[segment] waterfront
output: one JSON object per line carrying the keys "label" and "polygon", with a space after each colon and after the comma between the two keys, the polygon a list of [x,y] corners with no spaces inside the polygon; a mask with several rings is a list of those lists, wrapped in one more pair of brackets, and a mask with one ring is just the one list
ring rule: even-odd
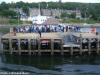
{"label": "waterfront", "polygon": [[6,56],[2,55],[4,56],[0,56],[0,71],[13,72],[11,71],[16,72],[28,72],[32,75],[70,75],[68,74],[73,75],[100,75],[100,61],[99,56],[89,56],[91,57],[87,56],[82,56],[84,57],[77,56],[73,57],[67,56],[63,57],[59,56],[50,57],[48,56],[36,57],[20,56],[13,56],[9,55],[11,56],[7,55]]}
{"label": "waterfront", "polygon": [[[22,56],[6,55],[2,54],[1,56],[0,54],[0,73],[1,71],[8,72],[28,72],[32,75],[70,75],[68,74],[73,75],[100,75],[100,71],[99,73],[100,67],[100,60],[99,58],[100,56],[90,55],[92,56],[85,55],[81,57],[82,56],[72,56],[74,57],[68,56],[52,56],[54,57],[48,56],[43,56],[39,57],[33,56],[29,57],[31,56]],[[9,28],[0,28],[0,34],[2,35],[8,32],[9,32]]]}

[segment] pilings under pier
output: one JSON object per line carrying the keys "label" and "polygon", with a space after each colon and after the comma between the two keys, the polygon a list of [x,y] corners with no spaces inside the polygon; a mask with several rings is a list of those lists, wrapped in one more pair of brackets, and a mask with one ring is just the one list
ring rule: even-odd
{"label": "pilings under pier", "polygon": [[[73,35],[76,41],[76,43],[72,43],[64,44],[64,42],[62,38],[58,37],[59,36],[55,33],[48,33],[48,35],[44,35],[43,33],[42,38],[39,38],[37,34],[34,34],[34,37],[33,34],[27,34],[27,36],[25,32],[25,34],[17,34],[16,36],[13,36],[13,34],[8,34],[2,37],[1,40],[1,41],[3,45],[3,49],[5,53],[14,54],[23,55],[23,54],[27,55],[25,54],[30,55],[37,55],[41,56],[42,55],[46,55],[48,54],[52,56],[57,54],[60,55],[66,55],[68,54],[73,55],[77,54],[82,55],[85,53],[88,53],[86,54],[91,55],[93,53],[97,54],[98,55],[100,51],[100,41],[99,37],[84,37],[82,34],[82,37],[78,37],[77,35]],[[20,35],[20,37],[18,36]]]}
{"label": "pilings under pier", "polygon": [[0,40],[0,55],[2,53],[1,44],[1,37]]}

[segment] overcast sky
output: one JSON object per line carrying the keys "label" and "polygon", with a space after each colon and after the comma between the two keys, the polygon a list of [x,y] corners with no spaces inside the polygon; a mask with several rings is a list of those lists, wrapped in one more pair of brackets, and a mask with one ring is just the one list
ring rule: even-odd
{"label": "overcast sky", "polygon": [[[34,2],[38,2],[45,1],[46,2],[53,1],[57,2],[55,1],[60,1],[58,0],[0,0],[0,4],[2,2],[7,2],[8,3],[21,1],[26,2],[30,2],[28,3]],[[76,2],[89,3],[100,3],[100,0],[62,0],[62,2]]]}

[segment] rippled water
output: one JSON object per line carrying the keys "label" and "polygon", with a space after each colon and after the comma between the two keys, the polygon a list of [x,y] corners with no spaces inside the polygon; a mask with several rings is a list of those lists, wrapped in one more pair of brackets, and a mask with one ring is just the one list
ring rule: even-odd
{"label": "rippled water", "polygon": [[[100,75],[100,56],[94,56],[96,55],[88,56],[87,55],[81,56],[72,56],[74,57],[68,56],[52,56],[54,57],[48,56],[40,56],[42,57],[36,56],[21,56],[7,55],[1,54],[0,57],[0,72],[27,72],[31,75]],[[7,28],[0,28],[0,35],[2,35],[8,32],[10,30]]]}

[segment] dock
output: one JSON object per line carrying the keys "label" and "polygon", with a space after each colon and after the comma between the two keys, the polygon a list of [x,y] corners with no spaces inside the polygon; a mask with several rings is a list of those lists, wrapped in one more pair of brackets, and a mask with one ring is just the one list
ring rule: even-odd
{"label": "dock", "polygon": [[77,54],[82,55],[85,53],[88,53],[86,54],[91,55],[93,53],[99,54],[100,52],[100,35],[96,35],[95,33],[80,33],[72,32],[71,36],[69,32],[60,32],[62,33],[55,32],[51,32],[49,33],[42,33],[42,35],[41,39],[38,33],[17,33],[15,37],[14,34],[15,33],[9,33],[1,37],[1,43],[3,46],[3,52],[9,54],[27,55],[50,55],[52,56],[57,54],[58,55],[66,55],[68,54],[73,55]]}

